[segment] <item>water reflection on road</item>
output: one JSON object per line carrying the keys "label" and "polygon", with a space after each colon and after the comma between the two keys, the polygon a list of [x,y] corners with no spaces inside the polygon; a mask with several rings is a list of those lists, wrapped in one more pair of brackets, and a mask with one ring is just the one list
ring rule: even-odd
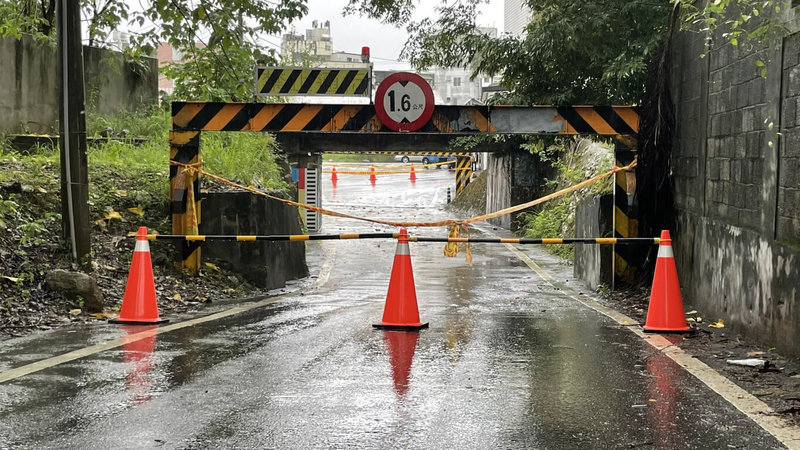
{"label": "water reflection on road", "polygon": [[[780,448],[779,443],[670,360],[609,319],[566,296],[558,286],[544,281],[502,246],[472,245],[473,265],[467,265],[461,252],[457,258],[444,258],[441,244],[411,243],[411,256],[421,319],[431,328],[417,332],[380,331],[370,325],[380,320],[396,245],[395,241],[310,241],[307,246],[313,274],[329,271],[329,278],[319,287],[243,313],[159,335],[147,334],[148,328],[105,325],[60,331],[15,341],[4,346],[0,366],[13,367],[41,358],[43,349],[73,349],[121,336],[122,345],[0,385],[0,447],[33,448],[454,448]],[[433,221],[458,215],[444,210],[447,188],[455,186],[453,171],[420,169],[413,185],[406,174],[378,175],[373,186],[367,176],[339,174],[335,188],[328,177],[323,180],[323,207],[351,214],[389,220]],[[325,233],[396,231],[388,226],[325,216],[322,222]],[[570,267],[532,247],[522,251],[544,265],[561,284],[571,278]],[[444,236],[447,230],[411,228],[411,234]],[[504,231],[473,227],[472,234]]]}

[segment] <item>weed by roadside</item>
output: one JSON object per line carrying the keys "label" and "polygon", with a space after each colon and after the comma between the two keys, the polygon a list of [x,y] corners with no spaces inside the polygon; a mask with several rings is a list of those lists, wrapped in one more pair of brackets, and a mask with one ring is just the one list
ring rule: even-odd
{"label": "weed by roadside", "polygon": [[[0,239],[0,336],[21,335],[35,329],[46,329],[67,322],[105,319],[103,315],[93,317],[85,314],[80,299],[69,299],[49,289],[45,282],[46,273],[54,269],[76,269],[62,237],[59,152],[57,148],[42,147],[25,154],[17,153],[2,141],[0,145]],[[157,109],[153,115],[129,115],[122,118],[90,118],[90,136],[106,131],[113,138],[87,149],[89,172],[89,206],[92,258],[91,276],[96,280],[104,295],[106,309],[112,312],[122,299],[135,241],[126,235],[143,225],[158,233],[170,233],[168,113]],[[200,277],[188,277],[173,267],[175,249],[172,245],[159,243],[151,248],[159,305],[166,312],[198,308],[209,301],[260,292],[220,263],[208,267]],[[274,155],[272,137],[258,133],[244,134],[233,138],[222,133],[209,133],[201,145],[207,171],[248,184],[270,189],[285,189],[279,162]],[[139,144],[123,137],[135,135]],[[121,126],[127,126],[128,133],[120,133]]]}
{"label": "weed by roadside", "polygon": [[[607,145],[581,138],[572,140],[557,140],[549,145],[537,140],[533,141],[525,147],[542,161],[550,164],[556,169],[557,177],[546,181],[549,193],[575,185],[610,169],[613,161],[613,151]],[[575,212],[579,202],[597,194],[611,192],[610,182],[600,182],[545,203],[533,212],[522,213],[517,216],[520,226],[520,233],[527,237],[536,238],[575,237]],[[570,260],[574,259],[574,245],[554,245],[546,247],[546,250],[556,255]]]}

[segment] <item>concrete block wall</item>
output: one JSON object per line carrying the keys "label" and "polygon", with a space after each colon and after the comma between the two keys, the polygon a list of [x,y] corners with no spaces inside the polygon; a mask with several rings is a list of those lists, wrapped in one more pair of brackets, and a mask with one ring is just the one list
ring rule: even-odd
{"label": "concrete block wall", "polygon": [[[59,107],[58,86],[58,68],[55,50],[46,45],[37,44],[29,35],[23,35],[20,40],[10,37],[0,39],[0,74],[0,133],[21,133],[54,134],[58,132]],[[155,58],[143,58],[143,67],[126,60],[121,53],[96,48],[84,47],[84,63],[86,90],[86,102],[89,111],[104,115],[113,115],[125,111],[133,111],[154,106],[158,101],[158,67]]]}
{"label": "concrete block wall", "polygon": [[[707,50],[703,35],[685,32],[678,33],[673,44],[672,91],[677,123],[672,154],[672,169],[676,215],[673,243],[685,306],[698,309],[709,319],[724,318],[727,325],[791,355],[800,356],[800,300],[798,293],[800,286],[800,218],[800,133],[797,114],[800,95],[800,34],[795,30],[779,42],[761,47],[748,45],[733,46],[715,38],[705,58],[699,57]],[[796,11],[788,10],[782,17],[791,28]],[[757,60],[767,61],[767,76],[762,78]]]}
{"label": "concrete block wall", "polygon": [[[202,218],[199,229],[200,234],[219,235],[259,235],[282,234],[304,234],[298,208],[245,192],[229,192],[227,193],[206,193],[202,201]],[[250,242],[209,241],[202,244],[202,258],[216,258],[226,261],[254,285],[268,289],[283,287],[287,281],[309,276],[305,258],[305,242],[268,242],[264,241]]]}
{"label": "concrete block wall", "polygon": [[782,72],[782,85],[780,127],[781,132],[780,143],[776,231],[778,239],[784,241],[795,244],[800,243],[800,33],[795,33],[784,40]]}

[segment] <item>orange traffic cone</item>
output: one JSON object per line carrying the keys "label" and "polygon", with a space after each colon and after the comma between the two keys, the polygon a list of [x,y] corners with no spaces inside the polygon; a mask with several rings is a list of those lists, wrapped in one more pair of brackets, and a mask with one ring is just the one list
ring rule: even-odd
{"label": "orange traffic cone", "polygon": [[650,332],[680,332],[689,330],[685,317],[671,242],[669,231],[663,230],[661,234],[660,243],[646,321],[643,331]]}
{"label": "orange traffic cone", "polygon": [[371,167],[369,181],[374,183],[376,180],[375,169],[373,164]]}
{"label": "orange traffic cone", "polygon": [[411,165],[410,174],[410,179],[411,181],[415,181],[417,177],[416,178],[415,170],[413,164]]}
{"label": "orange traffic cone", "polygon": [[138,231],[135,249],[120,313],[118,319],[108,320],[112,323],[133,324],[161,324],[169,321],[159,318],[153,274],[146,227],[140,227]]}
{"label": "orange traffic cone", "polygon": [[335,166],[334,168],[333,166],[331,176],[331,181],[335,184],[338,179]]}
{"label": "orange traffic cone", "polygon": [[396,250],[382,322],[372,325],[377,328],[400,330],[411,330],[427,328],[429,323],[421,323],[419,316],[409,248],[407,229],[401,229]]}

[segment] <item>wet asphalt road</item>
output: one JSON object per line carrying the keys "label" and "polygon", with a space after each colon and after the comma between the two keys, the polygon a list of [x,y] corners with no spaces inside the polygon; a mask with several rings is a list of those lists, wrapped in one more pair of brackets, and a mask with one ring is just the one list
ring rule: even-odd
{"label": "wet asphalt road", "polygon": [[[126,342],[0,384],[0,448],[555,448],[783,448],[779,442],[712,391],[628,330],[563,293],[563,287],[582,288],[572,281],[571,269],[533,246],[521,249],[556,279],[555,285],[542,279],[503,245],[472,245],[473,267],[466,264],[463,257],[443,258],[441,244],[411,243],[411,254],[421,318],[431,327],[416,333],[379,331],[370,326],[381,319],[396,242],[366,240],[307,242],[312,278],[287,287],[274,301],[239,313]],[[455,174],[446,170],[421,170],[413,187],[405,175],[381,175],[373,188],[364,176],[340,176],[335,190],[326,176],[323,206],[329,209],[380,218],[427,221],[450,217],[442,208]],[[0,343],[0,373],[44,359],[147,330],[149,328],[98,324],[57,330]],[[387,226],[323,217],[323,233],[391,231]],[[444,236],[444,229],[411,230],[412,234]],[[238,304],[214,304],[205,314],[226,311]],[[505,234],[486,225],[472,233]],[[193,318],[170,317],[175,324]]]}

